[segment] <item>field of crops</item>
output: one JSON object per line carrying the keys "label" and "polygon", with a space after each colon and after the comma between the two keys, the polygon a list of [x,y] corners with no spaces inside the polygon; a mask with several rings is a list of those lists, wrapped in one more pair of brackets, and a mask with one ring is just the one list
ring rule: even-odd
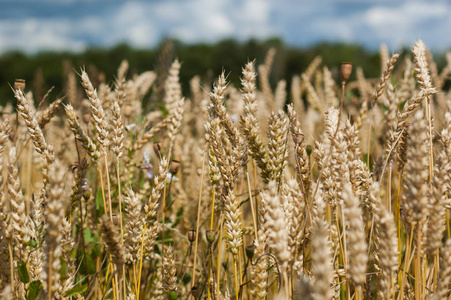
{"label": "field of crops", "polygon": [[191,79],[189,92],[182,90],[179,78],[181,63],[176,59],[167,70],[152,70],[130,76],[127,60],[119,66],[113,84],[108,84],[78,66],[64,80],[66,89],[55,92],[63,97],[55,99],[53,90],[37,100],[24,80],[16,79],[12,90],[18,104],[3,106],[0,131],[0,288],[5,299],[244,299],[448,299],[451,276],[450,176],[451,164],[451,94],[448,90],[451,73],[451,53],[447,55],[447,65],[439,71],[423,41],[418,41],[403,59],[381,47],[381,78],[365,78],[364,71],[351,61],[338,66],[324,66],[318,55],[303,73],[279,82],[274,90],[269,81],[276,51],[269,50],[264,61],[243,61],[240,87],[228,83],[228,70],[215,75],[214,82],[204,82],[199,75]]}

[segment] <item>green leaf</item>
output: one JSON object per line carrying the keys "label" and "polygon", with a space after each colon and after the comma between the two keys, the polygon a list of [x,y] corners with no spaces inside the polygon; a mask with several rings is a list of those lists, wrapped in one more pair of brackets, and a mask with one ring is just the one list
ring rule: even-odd
{"label": "green leaf", "polygon": [[169,112],[167,108],[162,104],[156,104],[157,109],[158,109],[164,114],[161,116],[165,117],[170,114],[169,113]]}
{"label": "green leaf", "polygon": [[187,272],[183,278],[182,281],[183,279],[183,285],[185,285],[185,286],[189,283],[191,282],[192,277],[191,273]]}
{"label": "green leaf", "polygon": [[20,261],[18,264],[19,274],[20,281],[24,283],[28,283],[30,280],[30,279],[26,265],[26,264]]}
{"label": "green leaf", "polygon": [[100,243],[96,243],[92,248],[92,252],[91,252],[93,257],[99,257],[101,254],[101,247]]}
{"label": "green leaf", "polygon": [[27,245],[33,248],[36,248],[37,246],[37,244],[35,240],[33,239],[32,239],[27,242],[26,243]]}
{"label": "green leaf", "polygon": [[92,255],[88,255],[85,257],[88,268],[88,273],[90,274],[94,274],[96,272],[95,267],[95,263],[92,257],[90,256]]}
{"label": "green leaf", "polygon": [[87,286],[86,284],[84,285],[78,285],[67,291],[65,295],[67,297],[75,296],[75,295],[83,293],[87,290]]}
{"label": "green leaf", "polygon": [[103,197],[101,188],[100,187],[97,191],[96,196],[96,208],[98,215],[103,215],[104,213],[103,201]]}
{"label": "green leaf", "polygon": [[184,208],[183,210],[183,206],[181,207],[180,208],[178,211],[177,210],[175,222],[172,225],[172,227],[176,227],[178,225],[183,214]]}
{"label": "green leaf", "polygon": [[61,266],[60,273],[61,279],[66,279],[68,274],[68,268],[67,263],[61,256],[60,260]]}
{"label": "green leaf", "polygon": [[364,161],[365,163],[369,162],[369,166],[368,167],[370,171],[370,173],[373,169],[373,159],[371,155],[369,156],[369,160],[368,158],[368,154],[364,154]]}
{"label": "green leaf", "polygon": [[31,282],[28,288],[28,291],[26,299],[29,300],[33,300],[37,299],[38,296],[43,287],[40,281],[39,280]]}
{"label": "green leaf", "polygon": [[90,230],[89,229],[85,229],[84,232],[84,239],[86,244],[88,244],[94,240],[93,237],[93,236]]}
{"label": "green leaf", "polygon": [[183,210],[184,212],[183,206],[181,207],[180,208],[177,212],[176,215],[178,218],[182,216],[183,214]]}

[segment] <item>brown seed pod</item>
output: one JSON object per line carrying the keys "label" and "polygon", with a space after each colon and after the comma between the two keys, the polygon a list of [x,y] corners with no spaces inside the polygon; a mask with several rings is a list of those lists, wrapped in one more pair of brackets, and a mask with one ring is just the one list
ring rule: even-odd
{"label": "brown seed pod", "polygon": [[196,286],[193,286],[191,289],[191,293],[194,298],[197,299],[199,296],[200,291],[199,290]]}
{"label": "brown seed pod", "polygon": [[342,83],[346,83],[350,77],[352,73],[352,64],[349,62],[343,62],[341,65],[340,76],[341,74],[341,79]]}
{"label": "brown seed pod", "polygon": [[155,154],[158,154],[156,155],[161,156],[161,143],[157,142],[156,144],[155,142],[153,146]]}
{"label": "brown seed pod", "polygon": [[296,141],[297,145],[301,145],[304,140],[304,134],[300,133],[302,134],[296,134]]}
{"label": "brown seed pod", "polygon": [[207,240],[210,245],[213,244],[213,243],[215,239],[216,234],[214,230],[207,230],[206,232],[206,236]]}
{"label": "brown seed pod", "polygon": [[176,300],[178,297],[178,292],[175,290],[170,290],[168,293],[168,298],[171,300]]}
{"label": "brown seed pod", "polygon": [[190,243],[193,243],[196,239],[196,230],[189,230],[187,236],[188,234],[188,239]]}
{"label": "brown seed pod", "polygon": [[83,197],[86,201],[90,199],[91,195],[91,190],[89,189],[85,190],[83,193]]}
{"label": "brown seed pod", "polygon": [[180,168],[180,161],[176,160],[172,160],[170,164],[169,171],[172,175],[176,175],[178,172]]}
{"label": "brown seed pod", "polygon": [[248,245],[245,249],[246,256],[250,259],[248,260],[252,260],[253,256],[254,256],[255,248],[254,244],[249,244],[251,245]]}

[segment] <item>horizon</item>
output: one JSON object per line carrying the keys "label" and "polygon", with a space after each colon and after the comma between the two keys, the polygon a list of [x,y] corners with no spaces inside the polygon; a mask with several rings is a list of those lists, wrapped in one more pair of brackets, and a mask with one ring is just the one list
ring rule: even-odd
{"label": "horizon", "polygon": [[[243,46],[254,41],[259,45],[263,45],[273,41],[281,42],[281,45],[286,49],[297,50],[301,51],[306,50],[310,50],[314,48],[320,48],[324,46],[337,47],[346,46],[354,48],[361,48],[365,51],[372,54],[379,53],[381,44],[377,48],[367,47],[363,44],[339,41],[334,42],[326,41],[320,41],[306,46],[288,44],[287,42],[276,36],[265,39],[250,38],[246,40],[239,40],[232,38],[226,38],[211,42],[198,42],[188,43],[177,39],[169,38],[161,40],[158,44],[147,47],[138,47],[131,44],[122,42],[112,45],[105,46],[99,45],[92,45],[78,51],[67,49],[60,50],[56,49],[42,49],[35,52],[27,52],[20,49],[12,49],[4,52],[0,52],[0,58],[12,54],[20,54],[28,57],[32,57],[49,54],[57,54],[80,55],[92,51],[103,51],[107,52],[126,47],[132,51],[158,51],[164,43],[168,42],[168,41],[176,45],[176,48],[186,48],[202,46],[214,47],[226,42],[233,42],[238,45]],[[398,52],[410,49],[412,45],[404,45],[395,50]],[[432,51],[434,53],[444,54],[447,49],[444,50]]]}

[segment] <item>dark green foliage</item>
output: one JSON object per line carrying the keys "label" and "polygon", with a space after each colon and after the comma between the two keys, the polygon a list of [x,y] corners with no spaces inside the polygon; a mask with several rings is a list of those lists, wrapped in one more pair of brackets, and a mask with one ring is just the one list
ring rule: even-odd
{"label": "dark green foliage", "polygon": [[42,283],[38,280],[36,281],[34,281],[29,285],[26,299],[29,300],[33,300],[37,299],[39,294],[43,287],[42,288]]}
{"label": "dark green foliage", "polygon": [[[0,104],[4,104],[15,100],[8,84],[13,84],[16,78],[22,78],[26,80],[28,89],[34,91],[37,103],[50,87],[56,86],[50,98],[51,101],[64,94],[65,73],[79,71],[81,66],[85,66],[95,87],[98,83],[98,76],[90,75],[100,75],[98,70],[102,70],[106,83],[112,85],[118,67],[123,59],[128,60],[130,66],[128,76],[150,70],[156,70],[158,74],[165,78],[167,68],[176,56],[182,63],[180,77],[184,92],[188,97],[189,89],[189,80],[196,75],[200,75],[202,79],[210,82],[214,79],[212,74],[218,74],[223,70],[227,70],[228,81],[239,87],[242,66],[249,60],[256,59],[257,65],[262,63],[268,49],[273,46],[277,51],[270,79],[273,88],[282,77],[288,80],[288,86],[293,75],[298,74],[305,70],[315,56],[320,55],[323,59],[323,65],[327,65],[334,73],[334,69],[338,69],[342,61],[350,61],[356,66],[361,66],[365,71],[366,77],[378,77],[380,73],[379,53],[369,51],[360,46],[349,44],[321,44],[308,48],[293,47],[286,45],[279,39],[275,38],[264,41],[252,39],[245,42],[239,42],[230,39],[221,41],[215,44],[197,44],[189,45],[176,41],[163,41],[159,47],[154,49],[135,49],[123,44],[110,49],[94,48],[81,53],[57,52],[44,52],[29,56],[19,52],[9,52],[0,56]],[[157,98],[162,97],[159,90]]]}

